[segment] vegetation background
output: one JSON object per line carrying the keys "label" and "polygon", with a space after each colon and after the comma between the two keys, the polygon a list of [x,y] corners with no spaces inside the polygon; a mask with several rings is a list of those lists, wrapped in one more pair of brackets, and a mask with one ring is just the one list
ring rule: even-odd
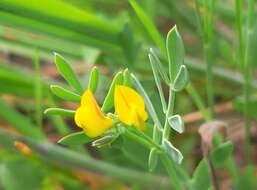
{"label": "vegetation background", "polygon": [[[69,89],[67,84],[58,72],[54,63],[54,52],[59,53],[69,62],[85,88],[92,68],[96,65],[100,70],[101,76],[96,95],[99,102],[103,102],[115,73],[126,68],[138,76],[161,119],[162,108],[148,57],[149,48],[155,48],[161,55],[165,50],[165,38],[169,30],[176,25],[184,42],[186,56],[184,61],[190,75],[190,84],[176,98],[174,113],[180,113],[185,124],[185,131],[181,136],[174,132],[171,136],[172,141],[181,151],[184,157],[181,167],[184,173],[179,175],[193,189],[209,189],[209,184],[218,183],[218,189],[257,189],[257,128],[256,124],[257,106],[256,52],[257,44],[256,0],[228,0],[221,1],[211,0],[132,0],[128,1],[112,0],[0,0],[0,189],[13,190],[24,190],[45,189],[49,190],[74,189],[153,189],[170,189],[172,183],[167,177],[163,167],[158,165],[154,172],[148,172],[148,150],[131,141],[127,141],[121,146],[94,148],[89,144],[79,144],[57,145],[58,140],[66,135],[79,130],[75,125],[72,117],[64,117],[53,115],[44,115],[44,110],[49,107],[61,107],[75,110],[79,104],[62,100],[50,93],[50,84],[57,84]],[[220,124],[226,126],[226,139],[214,160],[210,160],[201,146],[212,129],[219,128]],[[203,157],[214,162],[214,176],[201,161]],[[164,97],[168,99],[168,87],[163,83]],[[161,60],[164,68],[169,69],[164,55]],[[199,134],[197,129],[206,127],[210,130]],[[26,154],[26,144],[33,152]],[[45,143],[38,142],[44,138]]]}

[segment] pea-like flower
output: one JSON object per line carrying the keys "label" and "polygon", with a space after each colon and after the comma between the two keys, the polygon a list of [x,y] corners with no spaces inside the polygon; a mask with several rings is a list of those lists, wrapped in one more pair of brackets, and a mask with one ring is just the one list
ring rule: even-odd
{"label": "pea-like flower", "polygon": [[137,128],[142,131],[145,129],[145,121],[147,120],[148,116],[147,112],[145,110],[145,106],[143,98],[133,89],[129,87],[121,85],[117,85],[115,88],[114,101],[115,110],[120,120],[121,121],[126,124],[129,125],[135,126]]}
{"label": "pea-like flower", "polygon": [[83,95],[81,99],[81,103],[80,107],[76,110],[75,117],[75,122],[79,127],[83,129],[86,135],[93,138],[94,137],[100,136],[107,130],[112,127],[114,123],[113,119],[105,115],[101,110],[93,94],[90,90],[86,90]]}

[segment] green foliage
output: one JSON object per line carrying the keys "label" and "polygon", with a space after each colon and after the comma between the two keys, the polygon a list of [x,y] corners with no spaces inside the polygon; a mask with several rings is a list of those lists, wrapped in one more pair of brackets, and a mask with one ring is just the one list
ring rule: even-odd
{"label": "green foliage", "polygon": [[220,167],[224,166],[224,165],[228,159],[232,156],[233,148],[234,148],[233,144],[229,141],[221,144],[213,150],[212,155],[212,161],[215,167]]}
{"label": "green foliage", "polygon": [[182,160],[183,160],[183,156],[180,151],[173,146],[170,141],[166,140],[164,140],[163,147],[164,145],[165,150],[173,161],[179,164],[181,164]]}
{"label": "green foliage", "polygon": [[106,112],[113,108],[114,102],[114,98],[115,86],[118,85],[124,84],[123,83],[123,77],[122,72],[118,72],[114,77],[108,92],[105,98],[101,109],[102,109],[103,112]]}
{"label": "green foliage", "polygon": [[74,117],[75,113],[75,111],[66,109],[58,108],[49,108],[45,110],[44,113],[48,115],[57,115],[69,117]]}
{"label": "green foliage", "polygon": [[30,119],[27,117],[18,112],[17,111],[2,100],[0,98],[0,116],[7,122],[12,125],[13,129],[14,128],[21,133],[26,136],[28,136],[35,139],[41,140],[45,138],[45,136],[41,130],[40,128],[34,126]]}
{"label": "green foliage", "polygon": [[209,189],[211,186],[211,179],[209,175],[207,163],[205,159],[203,159],[198,165],[194,171],[191,182],[192,189],[196,190],[199,189]]}
{"label": "green foliage", "polygon": [[83,131],[79,132],[72,133],[61,138],[58,142],[59,144],[66,145],[76,145],[85,144],[90,142],[94,139],[88,137],[88,135],[87,137]]}
{"label": "green foliage", "polygon": [[169,32],[167,36],[166,43],[167,52],[169,63],[169,72],[170,78],[172,82],[175,82],[176,76],[179,71],[182,64],[183,66],[185,53],[183,42],[181,37],[178,31],[176,26],[174,26]]}
{"label": "green foliage", "polygon": [[165,52],[165,47],[163,43],[163,40],[161,36],[157,30],[154,24],[147,16],[144,12],[138,5],[135,0],[129,0],[130,5],[131,5],[138,17],[141,21],[144,26],[147,30],[151,37],[158,46],[162,52]]}
{"label": "green foliage", "polygon": [[[256,15],[254,8],[254,0],[249,0],[246,5],[242,0],[235,1],[235,10],[230,2],[220,2],[213,0],[196,0],[194,7],[190,2],[148,0],[108,1],[102,0],[96,1],[46,0],[39,4],[37,0],[1,0],[0,5],[0,40],[1,60],[8,60],[12,62],[0,64],[0,91],[1,95],[0,106],[0,116],[5,130],[0,130],[0,144],[3,150],[13,150],[13,141],[20,140],[33,149],[33,158],[25,158],[19,154],[15,159],[10,159],[0,150],[0,186],[7,190],[26,189],[53,189],[57,186],[64,189],[86,189],[85,185],[73,173],[77,168],[110,176],[135,185],[135,188],[143,188],[148,185],[153,188],[182,190],[214,189],[206,158],[202,159],[196,168],[192,167],[199,157],[188,157],[199,145],[191,142],[197,142],[197,136],[190,133],[190,138],[179,137],[172,130],[182,134],[185,129],[180,110],[185,114],[195,111],[194,103],[206,121],[212,120],[214,111],[214,96],[218,103],[241,96],[234,101],[234,107],[237,111],[245,113],[246,120],[245,141],[246,158],[250,163],[242,169],[233,158],[234,145],[229,141],[215,136],[210,158],[215,170],[225,168],[231,176],[231,181],[234,189],[246,189],[253,190],[257,188],[254,171],[255,165],[251,165],[250,119],[256,119],[256,99],[252,89],[257,89],[257,83],[252,74],[254,66],[250,64],[255,58],[253,45],[256,40],[254,19]],[[115,120],[115,134],[107,133],[100,137],[91,139],[83,131],[74,133],[72,128],[66,125],[74,122],[75,110],[62,109],[60,99],[54,104],[48,93],[48,84],[59,84],[50,86],[51,93],[64,100],[75,102],[74,107],[78,106],[82,95],[85,89],[90,89],[99,100],[103,100],[102,111],[106,113]],[[149,116],[144,134],[121,124],[114,111],[114,92],[116,84],[134,87],[144,99]],[[47,64],[51,58],[52,51],[61,53],[55,55],[55,63],[59,72],[69,85],[68,87],[49,71]],[[90,71],[80,72],[79,78],[70,65],[61,55],[75,64],[85,63],[84,68],[89,68],[94,64],[99,65],[104,76],[100,75],[97,66]],[[202,99],[204,81],[201,76],[207,72],[207,84],[208,108]],[[116,74],[110,86],[106,85],[114,71],[125,67],[130,68]],[[49,138],[51,142],[66,134],[58,143],[69,147],[64,148],[45,142]],[[49,172],[43,173],[44,169],[35,162],[34,157],[48,167]],[[42,110],[46,107],[51,107],[44,111],[49,117],[42,121]],[[236,38],[227,28],[232,28],[236,25]],[[108,183],[104,189],[113,189],[116,184]],[[88,151],[89,147],[83,145],[91,142],[95,149]],[[174,26],[168,33],[165,41],[163,35],[170,26]],[[159,174],[141,173],[148,169]],[[185,41],[187,54],[191,57],[186,57],[182,37]],[[199,59],[202,55],[201,48],[203,49],[204,66]],[[181,95],[177,93],[184,89],[188,92]],[[239,93],[242,86],[244,91],[243,98]],[[163,169],[166,169],[170,179],[165,176]],[[186,159],[181,167],[183,156],[182,151]],[[13,128],[21,137],[12,133]],[[236,68],[235,61],[239,62],[240,67]],[[193,172],[192,178],[189,177],[189,170]],[[31,59],[35,69],[31,69]],[[224,182],[218,177],[218,183]],[[230,55],[236,55],[235,60]],[[178,33],[177,26],[182,34]],[[239,74],[236,70],[244,74]],[[176,143],[171,143],[170,139]]]}
{"label": "green foliage", "polygon": [[183,133],[184,131],[184,124],[180,115],[174,115],[168,118],[168,120],[170,125],[173,129],[179,133]]}
{"label": "green foliage", "polygon": [[151,149],[149,156],[148,163],[149,172],[150,170],[151,172],[154,171],[155,167],[156,168],[158,161],[158,155],[157,150],[158,149],[155,148]]}
{"label": "green foliage", "polygon": [[51,85],[50,88],[52,93],[61,98],[68,101],[72,101],[79,102],[81,97],[81,96],[73,92],[62,87],[58,85]]}
{"label": "green foliage", "polygon": [[178,72],[176,76],[172,87],[174,91],[178,92],[179,91],[183,90],[186,86],[188,83],[188,74],[187,69],[185,65],[181,65]]}
{"label": "green foliage", "polygon": [[65,61],[63,57],[56,53],[55,54],[55,60],[56,66],[60,73],[69,84],[80,94],[84,93],[83,92],[83,88],[77,78],[77,77],[72,69],[69,64]]}
{"label": "green foliage", "polygon": [[92,68],[90,75],[88,89],[89,89],[93,92],[95,92],[96,89],[98,84],[99,76],[99,72],[97,68],[98,67],[93,67],[95,68]]}
{"label": "green foliage", "polygon": [[40,187],[42,183],[44,175],[44,170],[36,163],[23,157],[15,157],[17,158],[12,158],[8,160],[1,162],[0,169],[0,177],[1,183],[6,190],[34,190]]}
{"label": "green foliage", "polygon": [[235,184],[235,189],[238,190],[244,189],[255,190],[257,188],[257,184],[255,175],[253,166],[249,166],[244,169],[244,170],[237,179],[236,183]]}

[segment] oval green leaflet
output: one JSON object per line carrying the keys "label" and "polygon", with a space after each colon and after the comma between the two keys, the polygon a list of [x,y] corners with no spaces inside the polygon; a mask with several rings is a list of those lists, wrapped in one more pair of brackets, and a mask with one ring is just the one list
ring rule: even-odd
{"label": "oval green leaflet", "polygon": [[187,85],[189,80],[188,79],[188,73],[187,69],[185,65],[181,65],[178,72],[172,85],[171,88],[176,92],[183,90]]}
{"label": "oval green leaflet", "polygon": [[168,155],[175,163],[180,164],[181,164],[182,160],[183,160],[183,156],[180,151],[171,144],[171,142],[165,139],[163,143],[164,150],[165,150]]}
{"label": "oval green leaflet", "polygon": [[55,57],[55,63],[58,70],[63,77],[78,93],[82,94],[83,92],[83,88],[76,75],[69,64],[68,63],[62,56],[57,53],[54,53]]}
{"label": "oval green leaflet", "polygon": [[172,128],[179,133],[183,133],[184,131],[184,124],[180,115],[174,115],[170,117],[169,116],[168,121],[169,123]]}
{"label": "oval green leaflet", "polygon": [[51,85],[50,88],[52,93],[59,97],[60,98],[64,99],[65,100],[77,102],[79,102],[81,98],[81,96],[73,92],[62,87],[58,85]]}
{"label": "oval green leaflet", "polygon": [[93,92],[95,92],[97,88],[99,77],[99,72],[97,67],[93,67],[90,74],[88,86],[88,89],[92,91]]}
{"label": "oval green leaflet", "polygon": [[184,57],[185,53],[184,48],[183,41],[177,29],[176,24],[168,33],[166,40],[166,45],[168,58],[169,66],[169,73],[171,81],[174,81],[175,78],[181,65],[184,63]]}

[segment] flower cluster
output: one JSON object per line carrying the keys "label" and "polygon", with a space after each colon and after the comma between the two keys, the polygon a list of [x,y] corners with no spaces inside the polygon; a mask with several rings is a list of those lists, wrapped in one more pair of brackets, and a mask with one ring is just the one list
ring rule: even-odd
{"label": "flower cluster", "polygon": [[116,85],[114,95],[114,102],[115,114],[117,114],[118,120],[113,117],[113,115],[104,113],[103,112],[97,102],[93,94],[89,89],[85,91],[81,99],[80,106],[76,111],[75,116],[75,121],[78,126],[83,129],[86,135],[93,138],[94,137],[100,136],[106,132],[109,129],[114,126],[115,123],[119,121],[127,125],[133,126],[142,131],[145,129],[145,122],[149,116],[145,110],[145,106],[143,98],[133,89],[127,86],[121,85]]}

